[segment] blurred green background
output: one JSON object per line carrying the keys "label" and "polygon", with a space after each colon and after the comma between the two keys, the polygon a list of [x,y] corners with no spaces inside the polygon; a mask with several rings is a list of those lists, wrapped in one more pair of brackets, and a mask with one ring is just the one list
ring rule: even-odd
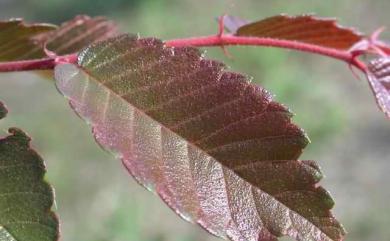
{"label": "blurred green background", "polygon": [[[312,141],[305,151],[303,159],[316,159],[327,176],[322,182],[336,199],[335,213],[349,232],[347,240],[362,241],[390,240],[390,190],[388,186],[390,181],[390,125],[382,113],[378,110],[365,80],[358,81],[345,64],[323,57],[276,49],[245,47],[228,48],[234,59],[225,58],[220,49],[207,49],[207,56],[225,61],[233,70],[246,73],[254,77],[255,82],[264,86],[275,95],[275,99],[289,106],[296,115],[294,121],[306,130]],[[48,81],[33,73],[0,74],[0,99],[6,103],[10,110],[8,117],[0,123],[0,131],[4,131],[10,126],[21,127],[33,137],[33,146],[42,154],[48,165],[48,178],[56,189],[57,211],[61,217],[62,241],[204,241],[219,240],[209,235],[203,230],[180,219],[158,198],[136,184],[117,160],[100,149],[94,141],[86,124],[73,113],[63,97],[57,92],[52,81]],[[337,17],[343,25],[359,27],[360,31],[370,33],[379,27],[390,24],[390,0],[367,1],[363,0],[292,1],[278,0],[269,1],[259,0],[109,0],[0,0],[0,19],[22,17],[29,21],[61,23],[77,14],[104,15],[117,21],[123,31],[166,39],[215,33],[217,28],[215,17],[227,13],[254,20],[280,13],[296,14],[313,13],[328,17]],[[383,35],[390,40],[390,31]]]}

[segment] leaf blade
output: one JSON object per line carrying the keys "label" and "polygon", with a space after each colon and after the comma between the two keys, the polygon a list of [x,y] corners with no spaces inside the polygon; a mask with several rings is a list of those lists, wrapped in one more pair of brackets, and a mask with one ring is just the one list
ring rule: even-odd
{"label": "leaf blade", "polygon": [[[177,213],[187,220],[200,225],[215,235],[234,240],[273,240],[285,234],[300,240],[311,238],[315,240],[340,240],[345,232],[328,210],[334,205],[328,193],[315,185],[321,177],[318,167],[311,162],[296,161],[308,141],[303,131],[290,122],[291,115],[286,108],[272,100],[268,92],[260,87],[250,84],[245,76],[227,71],[223,64],[204,59],[195,48],[167,48],[157,39],[141,39],[124,35],[109,41],[102,42],[82,51],[79,56],[80,69],[73,65],[58,66],[55,71],[57,88],[66,96],[77,113],[92,125],[95,138],[103,147],[115,152],[132,175],[146,188],[155,192]],[[298,204],[303,201],[312,208],[306,210]],[[294,172],[293,178],[283,177],[288,171]],[[293,191],[295,195],[284,196],[289,191]],[[311,216],[315,218],[303,218],[299,213],[307,217]],[[259,172],[264,173],[262,177],[257,176]],[[267,202],[273,204],[268,207]],[[300,188],[306,191],[299,192]],[[275,197],[280,194],[279,200]]]}
{"label": "leaf blade", "polygon": [[12,61],[24,59],[33,59],[40,58],[45,55],[42,48],[38,48],[37,45],[40,45],[33,38],[41,34],[50,32],[58,28],[54,25],[44,24],[26,24],[20,19],[14,19],[7,21],[0,21],[0,61]]}
{"label": "leaf blade", "polygon": [[63,55],[76,53],[83,48],[93,43],[104,40],[108,38],[113,37],[118,34],[117,26],[112,22],[103,17],[96,17],[92,18],[85,15],[80,15],[62,24],[58,27],[50,24],[25,24],[21,19],[0,22],[0,61],[4,62],[9,61],[39,59],[47,57],[45,49],[59,55]]}
{"label": "leaf blade", "polygon": [[44,40],[47,49],[59,55],[64,55],[69,54],[76,53],[87,46],[96,42],[104,40],[108,38],[113,37],[118,34],[118,30],[116,24],[113,22],[108,20],[104,17],[90,17],[86,15],[80,15],[73,18],[73,19],[62,24],[57,31],[54,31],[42,37]]}
{"label": "leaf blade", "polygon": [[[59,225],[57,217],[50,209],[54,202],[54,194],[52,189],[48,183],[42,179],[45,173],[45,167],[42,158],[33,150],[29,147],[30,138],[22,131],[16,128],[9,128],[10,135],[0,138],[0,232],[0,239],[7,241],[54,241],[58,240],[59,234]],[[0,112],[6,113],[4,105],[0,103]]]}
{"label": "leaf blade", "polygon": [[338,25],[334,19],[318,18],[311,15],[287,16],[289,15],[278,15],[272,17],[266,18],[262,20],[246,24],[245,21],[235,17],[230,16],[224,17],[228,20],[225,26],[237,36],[249,36],[265,38],[272,38],[302,42],[335,49],[344,50],[348,50],[355,44],[362,40],[363,36],[352,29],[344,28]]}
{"label": "leaf blade", "polygon": [[367,78],[374,95],[379,108],[384,112],[386,116],[390,119],[390,57],[383,57],[372,60],[368,66]]}

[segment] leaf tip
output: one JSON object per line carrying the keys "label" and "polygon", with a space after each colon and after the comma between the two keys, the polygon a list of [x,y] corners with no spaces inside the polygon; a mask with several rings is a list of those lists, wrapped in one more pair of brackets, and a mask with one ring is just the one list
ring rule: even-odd
{"label": "leaf tip", "polygon": [[323,179],[324,176],[320,167],[315,161],[311,160],[305,160],[301,162],[305,164],[305,166],[312,175],[314,180],[314,183],[318,183],[319,181]]}

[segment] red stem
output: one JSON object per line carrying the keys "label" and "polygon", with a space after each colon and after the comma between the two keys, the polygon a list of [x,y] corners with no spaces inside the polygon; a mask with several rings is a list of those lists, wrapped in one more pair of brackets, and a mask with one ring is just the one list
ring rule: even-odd
{"label": "red stem", "polygon": [[214,35],[210,36],[198,37],[190,38],[169,40],[164,43],[168,46],[177,47],[191,46],[198,47],[214,46],[239,45],[264,46],[292,49],[307,52],[314,53],[326,56],[346,62],[354,66],[363,71],[366,71],[366,66],[362,62],[358,60],[356,55],[348,51],[340,50],[332,48],[323,47],[311,44],[293,41],[276,39],[255,37],[251,37],[228,35]]}
{"label": "red stem", "polygon": [[53,69],[55,65],[55,62],[53,58],[45,58],[45,59],[25,60],[20,61],[16,61],[0,63],[0,72],[25,71],[30,70],[36,70]]}
{"label": "red stem", "polygon": [[69,54],[71,55],[60,56],[53,58],[46,58],[40,59],[26,60],[16,61],[6,62],[0,63],[0,72],[26,71],[31,70],[47,70],[54,69],[55,66],[60,63],[76,63],[77,61],[77,55],[75,54]]}
{"label": "red stem", "polygon": [[[331,48],[323,47],[311,44],[293,41],[267,38],[251,37],[238,36],[222,34],[217,35],[170,40],[165,41],[165,45],[174,47],[193,46],[198,47],[215,46],[240,45],[263,46],[268,46],[275,47],[298,50],[326,56],[343,61],[365,72],[367,67],[366,65],[357,58],[361,53],[356,53],[348,51]],[[77,55],[75,54],[68,55],[49,58],[30,60],[16,61],[0,63],[0,72],[22,71],[31,70],[42,70],[53,69],[57,64],[64,63],[77,63]]]}

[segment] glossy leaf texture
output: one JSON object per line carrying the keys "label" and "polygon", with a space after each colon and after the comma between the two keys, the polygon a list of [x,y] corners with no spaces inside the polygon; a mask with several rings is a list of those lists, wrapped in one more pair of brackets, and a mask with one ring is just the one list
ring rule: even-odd
{"label": "glossy leaf texture", "polygon": [[377,104],[384,113],[390,120],[390,57],[381,57],[370,62],[368,66],[367,78],[371,88],[375,96]]}
{"label": "glossy leaf texture", "polygon": [[[59,234],[59,224],[56,215],[50,210],[53,204],[54,196],[53,191],[49,184],[44,180],[45,168],[43,160],[30,146],[30,138],[22,131],[16,128],[11,128],[9,131],[10,135],[0,138],[0,241],[54,241],[58,240]],[[0,113],[7,113],[4,105],[0,103]]]}
{"label": "glossy leaf texture", "polygon": [[270,38],[295,41],[331,48],[342,50],[348,50],[355,44],[362,40],[363,36],[359,33],[351,29],[344,28],[338,25],[334,19],[319,18],[314,16],[308,15],[294,16],[278,15],[254,22],[246,24],[246,21],[237,17],[229,16],[225,16],[225,27],[238,36],[249,36],[265,38]]}
{"label": "glossy leaf texture", "polygon": [[273,101],[270,94],[262,88],[249,82],[247,77],[241,74],[228,71],[222,63],[205,59],[195,48],[169,48],[157,39],[139,39],[135,36],[124,35],[96,44],[79,53],[78,66],[69,64],[59,65],[55,70],[57,88],[68,98],[76,113],[92,125],[94,135],[98,143],[121,158],[124,165],[140,184],[159,195],[175,212],[188,221],[199,224],[214,235],[236,241],[269,241],[285,235],[301,240],[341,240],[345,231],[329,211],[335,205],[328,192],[316,184],[323,177],[319,168],[313,161],[296,161],[308,141],[303,131],[291,122],[291,113],[282,105]]}
{"label": "glossy leaf texture", "polygon": [[114,36],[119,33],[115,24],[103,17],[97,17],[93,18],[84,15],[80,15],[69,21],[64,23],[58,28],[52,25],[44,24],[25,25],[21,20],[11,20],[7,22],[0,22],[0,61],[9,61],[35,59],[45,58],[47,55],[44,48],[58,55],[63,55],[76,53],[83,48],[91,44]]}
{"label": "glossy leaf texture", "polygon": [[28,24],[24,23],[21,19],[13,19],[8,21],[0,21],[0,61],[11,61],[25,59],[31,59],[40,58],[45,55],[42,47],[36,47],[39,45],[38,41],[33,38],[40,34],[45,34],[54,30],[58,27],[48,24]]}

